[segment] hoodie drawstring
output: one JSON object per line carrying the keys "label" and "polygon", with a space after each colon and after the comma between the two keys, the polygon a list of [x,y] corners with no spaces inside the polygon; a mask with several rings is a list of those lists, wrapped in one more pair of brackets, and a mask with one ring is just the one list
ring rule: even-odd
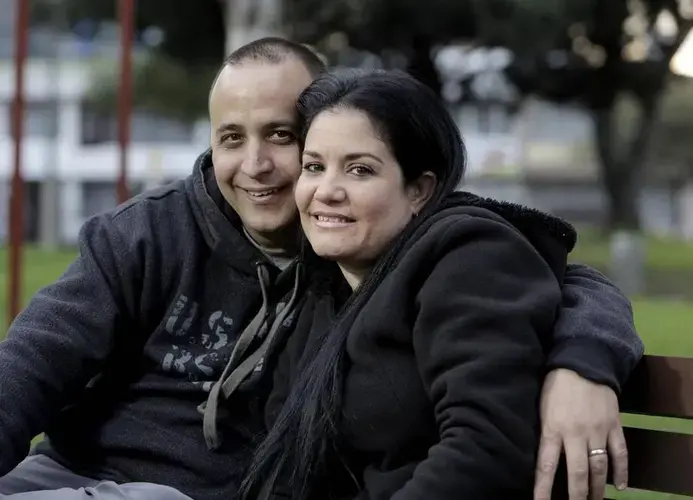
{"label": "hoodie drawstring", "polygon": [[291,297],[289,301],[279,312],[261,346],[252,354],[239,365],[237,369],[226,378],[222,384],[222,391],[225,397],[229,398],[233,392],[237,389],[248,374],[261,365],[270,347],[286,319],[294,309],[296,301],[298,297],[298,289],[300,282],[300,268],[301,264],[298,263],[294,279],[294,285]]}
{"label": "hoodie drawstring", "polygon": [[198,409],[203,415],[203,431],[208,450],[216,450],[221,444],[221,438],[218,431],[217,424],[219,401],[222,394],[225,398],[229,398],[247,376],[260,366],[269,348],[285,320],[294,308],[297,300],[301,273],[301,263],[296,263],[294,285],[289,302],[278,313],[262,343],[257,350],[242,362],[240,362],[250,345],[267,327],[266,323],[270,306],[268,289],[270,285],[270,277],[269,272],[263,264],[257,264],[257,272],[260,283],[262,295],[262,304],[258,313],[240,335],[229,360],[220,378],[213,386],[206,401]]}

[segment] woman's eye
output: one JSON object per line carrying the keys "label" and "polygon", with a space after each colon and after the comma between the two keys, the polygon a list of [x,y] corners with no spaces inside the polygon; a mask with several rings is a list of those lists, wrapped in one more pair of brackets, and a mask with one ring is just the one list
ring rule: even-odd
{"label": "woman's eye", "polygon": [[369,167],[361,165],[357,165],[350,168],[349,172],[354,174],[358,176],[367,176],[372,174],[373,170]]}
{"label": "woman's eye", "polygon": [[311,173],[316,173],[322,171],[323,168],[322,165],[314,163],[308,163],[310,164],[305,164],[303,167],[303,171],[305,171]]}

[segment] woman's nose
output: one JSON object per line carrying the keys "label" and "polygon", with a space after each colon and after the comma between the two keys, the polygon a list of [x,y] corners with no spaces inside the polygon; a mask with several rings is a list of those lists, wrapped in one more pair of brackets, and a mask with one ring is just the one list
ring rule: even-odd
{"label": "woman's nose", "polygon": [[314,197],[315,199],[324,203],[338,203],[344,201],[346,198],[346,192],[342,182],[336,177],[338,176],[328,174],[321,177],[318,185],[315,191]]}

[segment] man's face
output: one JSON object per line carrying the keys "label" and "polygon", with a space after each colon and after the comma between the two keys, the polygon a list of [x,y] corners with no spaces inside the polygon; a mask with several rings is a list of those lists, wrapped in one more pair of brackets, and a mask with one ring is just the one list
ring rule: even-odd
{"label": "man's face", "polygon": [[295,223],[296,209],[293,194],[294,185],[301,171],[297,133],[297,116],[295,106],[298,96],[312,81],[310,74],[300,62],[290,57],[277,64],[250,61],[223,69],[210,96],[211,143],[215,176],[223,196],[240,216],[247,231],[260,243],[272,243],[277,235]]}

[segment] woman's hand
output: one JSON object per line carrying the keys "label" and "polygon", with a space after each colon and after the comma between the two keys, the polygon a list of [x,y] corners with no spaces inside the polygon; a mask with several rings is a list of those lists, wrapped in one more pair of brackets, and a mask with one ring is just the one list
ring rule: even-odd
{"label": "woman's hand", "polygon": [[556,369],[548,374],[544,383],[541,399],[541,411],[542,429],[535,480],[534,500],[549,500],[561,451],[565,450],[567,465],[570,500],[603,500],[605,491],[609,459],[613,468],[613,480],[618,489],[625,489],[627,485],[628,465],[626,442],[622,430],[617,396],[609,387],[593,383],[566,369]]}

